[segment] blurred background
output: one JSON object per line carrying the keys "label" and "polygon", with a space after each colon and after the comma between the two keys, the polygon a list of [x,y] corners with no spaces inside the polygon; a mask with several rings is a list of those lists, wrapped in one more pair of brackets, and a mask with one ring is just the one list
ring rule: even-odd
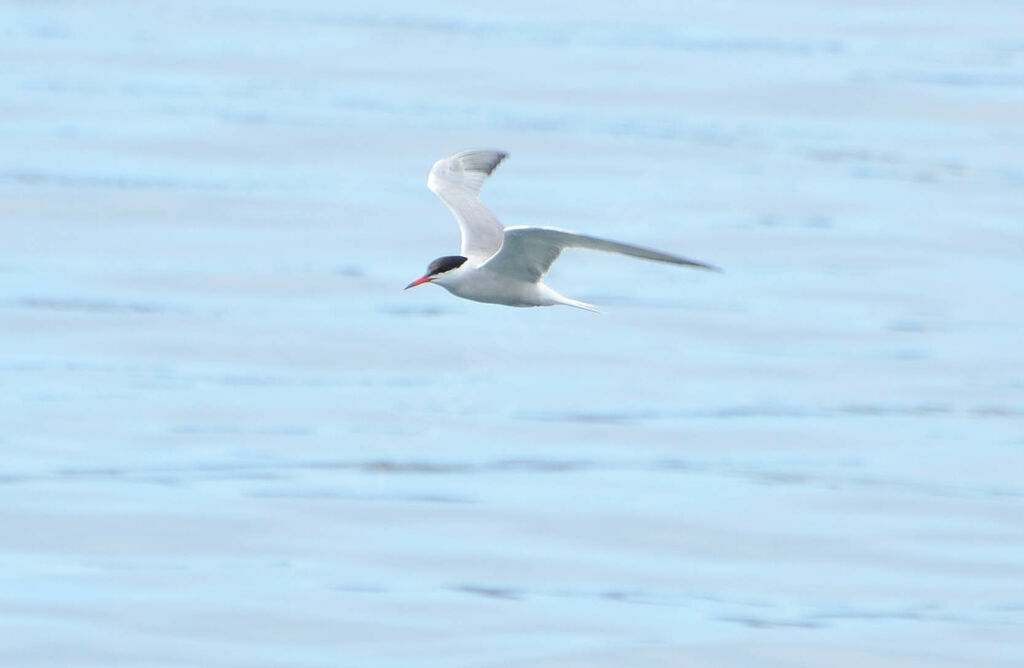
{"label": "blurred background", "polygon": [[[0,663],[12,666],[629,666],[651,665],[1016,666],[1024,661],[1024,8],[1018,2],[536,2],[108,1],[0,3]],[[435,257],[458,252],[458,226],[424,183],[434,160],[471,147],[509,151],[482,197],[507,225],[551,225],[674,252],[725,268],[719,275],[583,251],[567,251],[547,281],[565,295],[600,305],[603,316],[565,308],[515,309],[458,300],[436,286],[401,291]]]}

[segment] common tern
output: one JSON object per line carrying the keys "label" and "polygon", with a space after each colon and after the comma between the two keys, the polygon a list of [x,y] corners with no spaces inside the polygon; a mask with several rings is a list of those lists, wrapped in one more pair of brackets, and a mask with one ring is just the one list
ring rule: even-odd
{"label": "common tern", "polygon": [[563,296],[541,281],[564,248],[576,247],[623,254],[644,259],[711,270],[718,270],[710,265],[659,251],[548,227],[515,226],[506,228],[479,199],[479,193],[486,179],[508,155],[504,152],[489,150],[469,150],[438,160],[430,170],[427,185],[453,213],[460,226],[462,239],[460,254],[441,257],[430,263],[426,273],[409,284],[405,289],[428,283],[435,283],[457,296],[476,301],[519,307],[561,305],[596,311],[593,305]]}

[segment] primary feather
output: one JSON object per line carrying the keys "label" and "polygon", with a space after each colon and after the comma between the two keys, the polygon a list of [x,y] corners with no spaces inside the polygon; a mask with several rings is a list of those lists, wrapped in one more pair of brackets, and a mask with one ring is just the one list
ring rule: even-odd
{"label": "primary feather", "polygon": [[504,243],[500,250],[481,267],[525,281],[538,281],[545,275],[564,249],[574,247],[617,253],[650,260],[714,270],[713,266],[678,256],[646,248],[552,228],[516,226],[504,230]]}

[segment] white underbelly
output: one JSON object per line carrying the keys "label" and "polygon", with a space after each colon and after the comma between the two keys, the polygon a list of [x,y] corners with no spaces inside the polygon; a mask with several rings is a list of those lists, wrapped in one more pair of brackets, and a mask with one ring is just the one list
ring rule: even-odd
{"label": "white underbelly", "polygon": [[484,271],[479,271],[454,285],[442,285],[451,292],[460,297],[476,301],[523,307],[552,305],[558,303],[553,292],[543,284],[513,280]]}

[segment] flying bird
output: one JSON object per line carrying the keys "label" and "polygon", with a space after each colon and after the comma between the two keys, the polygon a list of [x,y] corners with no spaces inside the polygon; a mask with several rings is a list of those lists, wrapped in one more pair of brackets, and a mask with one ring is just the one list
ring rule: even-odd
{"label": "flying bird", "polygon": [[592,311],[597,310],[593,305],[561,295],[541,281],[563,249],[574,247],[624,254],[644,259],[711,270],[718,270],[710,265],[659,251],[548,227],[513,226],[505,228],[497,218],[479,199],[479,193],[486,179],[508,155],[504,152],[489,150],[469,150],[437,161],[430,170],[427,185],[453,213],[460,226],[462,239],[460,254],[441,257],[430,263],[425,274],[408,285],[405,289],[428,283],[435,283],[457,296],[476,301],[522,307],[535,306],[565,305]]}

